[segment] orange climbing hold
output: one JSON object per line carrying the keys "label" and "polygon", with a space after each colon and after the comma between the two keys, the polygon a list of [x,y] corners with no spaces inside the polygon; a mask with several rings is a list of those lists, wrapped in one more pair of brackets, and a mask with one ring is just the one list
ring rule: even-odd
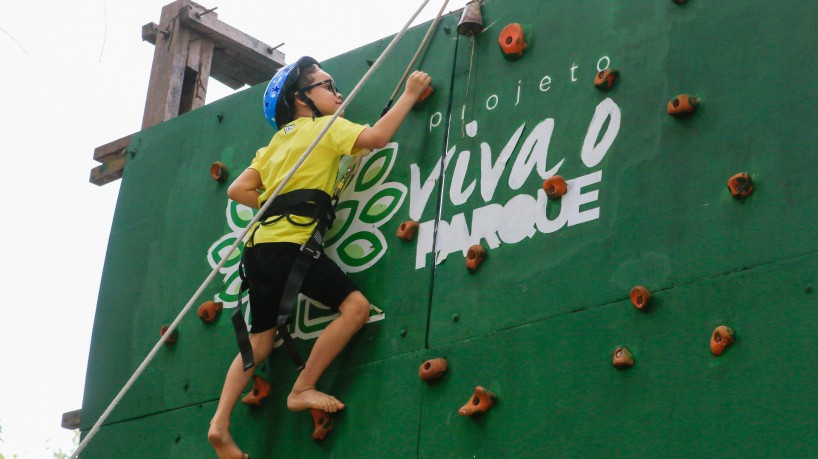
{"label": "orange climbing hold", "polygon": [[619,70],[615,69],[607,69],[597,73],[594,81],[594,85],[599,89],[608,90],[612,88],[619,74]]}
{"label": "orange climbing hold", "polygon": [[672,116],[681,117],[689,116],[696,112],[700,104],[699,99],[686,94],[682,94],[669,101],[667,107],[668,114]]}
{"label": "orange climbing hold", "polygon": [[460,408],[459,413],[462,416],[474,416],[486,413],[495,404],[497,397],[493,393],[481,386],[477,386],[472,396],[467,403]]}
{"label": "orange climbing hold", "polygon": [[555,200],[561,198],[567,191],[567,183],[563,177],[559,175],[554,175],[544,181],[542,187],[545,192],[547,196],[550,200]]}
{"label": "orange climbing hold", "polygon": [[323,440],[332,429],[334,425],[334,418],[337,413],[330,413],[316,409],[311,409],[310,412],[314,421],[314,431],[312,435],[313,440],[319,441]]}
{"label": "orange climbing hold", "polygon": [[466,265],[468,271],[472,273],[476,272],[476,271],[487,255],[486,250],[480,245],[472,245],[469,249],[467,254]]}
{"label": "orange climbing hold", "polygon": [[[164,344],[168,346],[172,346],[176,344],[178,340],[178,329],[174,329],[171,334],[164,338]],[[169,329],[169,325],[164,325],[160,331],[160,337],[164,337]]]}
{"label": "orange climbing hold", "polygon": [[223,307],[223,303],[211,301],[207,301],[202,303],[198,309],[198,315],[202,321],[209,323],[214,322],[220,315],[222,311]]}
{"label": "orange climbing hold", "polygon": [[445,374],[448,368],[448,364],[446,358],[436,358],[428,360],[422,364],[419,369],[419,375],[420,379],[427,382],[440,377]]}
{"label": "orange climbing hold", "polygon": [[213,179],[220,183],[222,183],[226,181],[228,175],[228,171],[226,167],[223,163],[217,161],[212,164],[210,168],[210,174]]}
{"label": "orange climbing hold", "polygon": [[631,289],[630,294],[630,300],[635,307],[640,310],[643,310],[647,308],[649,304],[651,296],[650,291],[646,287],[642,286],[636,286]]}
{"label": "orange climbing hold", "polygon": [[419,227],[419,223],[416,221],[410,221],[412,220],[401,223],[399,227],[396,234],[398,238],[407,241],[413,240],[414,236],[417,231]]}
{"label": "orange climbing hold", "polygon": [[735,341],[735,336],[733,331],[730,327],[724,326],[719,326],[714,331],[711,337],[710,346],[711,353],[715,356],[721,355],[727,347]]}
{"label": "orange climbing hold", "polygon": [[259,406],[269,395],[271,388],[271,384],[259,376],[255,375],[253,378],[254,384],[252,390],[247,395],[242,398],[242,403],[243,403],[249,406]]}
{"label": "orange climbing hold", "polygon": [[625,346],[619,346],[614,352],[612,361],[613,365],[617,368],[628,368],[634,366],[634,358],[630,350]]}
{"label": "orange climbing hold", "polygon": [[728,181],[727,185],[734,199],[744,199],[752,193],[754,186],[754,182],[748,173],[740,173],[731,177]]}
{"label": "orange climbing hold", "polygon": [[499,45],[503,54],[507,59],[516,60],[523,56],[525,50],[527,45],[524,39],[524,32],[522,26],[518,23],[510,23],[502,29],[498,38]]}

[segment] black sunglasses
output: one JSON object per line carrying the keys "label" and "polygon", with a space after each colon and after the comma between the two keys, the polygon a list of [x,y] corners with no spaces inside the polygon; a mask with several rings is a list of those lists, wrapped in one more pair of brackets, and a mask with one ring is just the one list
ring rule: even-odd
{"label": "black sunglasses", "polygon": [[327,89],[336,95],[341,93],[337,89],[333,80],[332,79],[328,79],[310,85],[303,88],[298,89],[298,93],[304,93],[312,89],[323,85],[327,85]]}

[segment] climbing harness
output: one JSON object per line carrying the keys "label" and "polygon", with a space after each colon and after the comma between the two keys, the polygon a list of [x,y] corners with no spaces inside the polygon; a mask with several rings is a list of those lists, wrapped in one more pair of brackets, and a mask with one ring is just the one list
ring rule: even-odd
{"label": "climbing harness", "polygon": [[[307,242],[303,245],[286,281],[284,290],[279,305],[276,328],[291,359],[299,371],[303,369],[305,364],[295,347],[294,342],[288,328],[288,321],[306,274],[314,261],[323,254],[323,237],[331,226],[335,216],[335,209],[342,193],[354,177],[363,157],[367,155],[368,151],[359,154],[346,170],[338,182],[332,197],[323,191],[314,189],[296,190],[280,195],[259,220],[259,224],[252,232],[249,238],[252,244],[255,232],[259,227],[275,223],[285,218],[292,224],[299,226],[310,226],[317,223]],[[246,250],[239,266],[239,273],[242,280],[239,295],[238,304],[231,318],[238,341],[244,371],[252,368],[255,364],[246,324],[242,311],[243,294],[252,288],[249,278],[244,271]],[[312,218],[308,223],[300,223],[293,220],[292,215]]]}
{"label": "climbing harness", "polygon": [[[283,188],[312,151],[337,118],[346,108],[366,82],[406,32],[411,24],[430,1],[424,0],[421,5],[392,40],[353,89],[326,125],[309,146],[275,190],[226,253],[233,253],[252,228],[259,220],[278,196]],[[164,345],[164,338],[160,338],[140,365],[115,397],[96,422],[71,456],[71,459],[76,459],[94,437],[105,421]],[[226,263],[229,257],[223,257],[199,287],[168,328],[167,333],[172,333],[203,292],[216,276]]]}
{"label": "climbing harness", "polygon": [[[321,256],[323,247],[323,236],[335,218],[333,200],[325,191],[314,189],[302,189],[292,191],[279,196],[259,219],[259,223],[251,233],[249,241],[252,245],[255,232],[259,227],[273,224],[285,218],[292,224],[305,227],[317,224],[307,242],[302,245],[298,256],[288,276],[280,302],[276,327],[279,335],[283,340],[288,353],[299,371],[304,368],[304,363],[297,351],[288,329],[288,322],[296,299],[307,273],[313,262]],[[250,279],[244,272],[245,260],[249,253],[245,249],[239,269],[239,273],[242,280],[239,295],[239,302],[231,318],[237,337],[244,370],[252,368],[255,364],[246,324],[243,317],[241,305],[245,291],[253,288]],[[306,223],[300,223],[291,219],[293,215],[311,218],[312,220]]]}

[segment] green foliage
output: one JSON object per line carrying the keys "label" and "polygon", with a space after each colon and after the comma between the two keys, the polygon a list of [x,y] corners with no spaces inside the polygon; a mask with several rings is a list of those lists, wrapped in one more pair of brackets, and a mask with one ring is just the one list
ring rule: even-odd
{"label": "green foliage", "polygon": [[68,451],[63,451],[60,447],[55,450],[48,448],[53,455],[53,459],[68,459],[73,453],[76,449],[79,444],[80,438],[80,432],[79,429],[72,430],[74,435],[72,441],[73,447],[69,448]]}

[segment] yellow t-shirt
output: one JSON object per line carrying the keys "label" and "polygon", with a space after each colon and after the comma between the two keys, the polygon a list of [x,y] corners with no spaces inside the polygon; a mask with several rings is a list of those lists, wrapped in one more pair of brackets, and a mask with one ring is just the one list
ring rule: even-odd
{"label": "yellow t-shirt", "polygon": [[[357,155],[363,149],[354,149],[354,144],[360,134],[366,127],[339,117],[335,120],[326,133],[281,191],[280,194],[299,189],[317,189],[325,191],[331,196],[334,191],[341,155]],[[273,193],[328,122],[332,116],[315,118],[299,118],[286,125],[274,135],[267,147],[258,150],[254,159],[249,167],[259,172],[264,188],[259,198],[259,206]],[[253,238],[253,243],[282,242],[305,243],[311,235],[315,225],[305,226],[297,226],[292,224],[285,218],[274,223],[258,227]],[[311,218],[292,215],[291,219],[299,223],[309,223]]]}

